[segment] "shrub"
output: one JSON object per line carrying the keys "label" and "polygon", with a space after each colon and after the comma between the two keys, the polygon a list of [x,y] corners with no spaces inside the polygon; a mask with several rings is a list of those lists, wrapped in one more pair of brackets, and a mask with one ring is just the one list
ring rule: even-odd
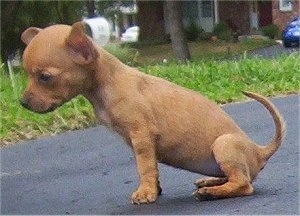
{"label": "shrub", "polygon": [[278,36],[279,31],[279,27],[277,25],[273,24],[270,25],[262,27],[263,36],[264,35],[269,37],[269,38],[273,39]]}
{"label": "shrub", "polygon": [[200,34],[201,33],[205,31],[202,28],[198,27],[195,21],[191,20],[188,27],[184,29],[185,36],[188,41],[196,41],[198,38]]}
{"label": "shrub", "polygon": [[213,29],[213,33],[218,36],[220,33],[230,31],[230,29],[228,25],[224,22],[219,22],[219,23],[215,25]]}
{"label": "shrub", "polygon": [[225,31],[220,33],[219,32],[218,38],[222,40],[227,41],[227,42],[231,40],[231,32],[229,31]]}
{"label": "shrub", "polygon": [[211,37],[211,33],[210,33],[203,31],[199,34],[199,35],[198,39],[201,40],[209,40]]}
{"label": "shrub", "polygon": [[222,22],[221,22],[216,25],[215,26],[213,30],[213,34],[217,36],[218,36],[218,38],[222,40],[229,41],[231,38],[231,31],[229,27],[226,23]]}

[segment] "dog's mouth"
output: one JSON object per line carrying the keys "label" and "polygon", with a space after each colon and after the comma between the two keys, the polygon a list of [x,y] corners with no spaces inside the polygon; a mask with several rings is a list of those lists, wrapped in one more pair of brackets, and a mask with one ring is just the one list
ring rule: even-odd
{"label": "dog's mouth", "polygon": [[20,100],[21,105],[25,108],[33,112],[41,114],[45,114],[53,111],[57,108],[61,106],[61,104],[52,103],[49,107],[45,108],[47,107],[40,105],[42,104],[38,104],[41,106],[31,106],[26,100],[25,102],[22,98],[22,100]]}
{"label": "dog's mouth", "polygon": [[58,107],[60,106],[58,105],[52,104],[54,105],[51,105],[48,109],[39,111],[33,111],[41,114],[45,114],[53,111]]}

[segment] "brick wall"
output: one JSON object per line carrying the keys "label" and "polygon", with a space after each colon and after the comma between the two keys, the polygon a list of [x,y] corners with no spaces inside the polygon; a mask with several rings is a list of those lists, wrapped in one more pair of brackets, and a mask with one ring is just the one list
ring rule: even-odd
{"label": "brick wall", "polygon": [[279,1],[277,0],[273,0],[272,5],[272,9],[273,23],[279,26],[280,29],[283,30],[287,23],[291,21],[291,19],[295,17],[300,15],[299,6],[300,8],[299,1],[300,0],[296,0],[292,1],[292,11],[280,11],[279,5]]}
{"label": "brick wall", "polygon": [[250,1],[219,1],[219,17],[220,21],[222,21],[228,24],[234,31],[239,30],[240,30],[242,34],[248,34],[250,30],[250,26],[249,13],[250,13],[249,9],[250,5]]}

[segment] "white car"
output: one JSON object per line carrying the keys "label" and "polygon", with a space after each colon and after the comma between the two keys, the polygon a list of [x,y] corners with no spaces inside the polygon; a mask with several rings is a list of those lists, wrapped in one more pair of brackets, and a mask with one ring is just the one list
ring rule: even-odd
{"label": "white car", "polygon": [[139,32],[139,28],[138,26],[134,26],[129,28],[125,31],[126,32],[122,34],[121,41],[124,42],[137,42],[138,40]]}

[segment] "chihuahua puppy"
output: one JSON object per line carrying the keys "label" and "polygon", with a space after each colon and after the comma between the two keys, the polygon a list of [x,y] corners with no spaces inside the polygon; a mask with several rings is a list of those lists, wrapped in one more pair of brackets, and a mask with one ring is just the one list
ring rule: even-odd
{"label": "chihuahua puppy", "polygon": [[197,189],[194,194],[200,199],[233,197],[253,194],[252,182],[265,165],[267,161],[278,149],[283,139],[285,127],[283,119],[276,108],[267,98],[251,92],[243,93],[264,105],[274,119],[276,130],[273,140],[266,146],[261,146],[254,143],[218,105],[195,92],[184,88],[162,79],[141,73],[136,69],[126,65],[97,45],[84,32],[84,25],[79,22],[71,26],[65,25],[55,25],[42,29],[31,27],[24,31],[21,38],[27,45],[23,55],[23,63],[29,79],[28,85],[20,102],[24,107],[39,113],[46,113],[52,111],[66,102],[78,95],[82,95],[90,101],[100,122],[110,127],[121,135],[134,153],[140,182],[138,187],[131,197],[131,202],[135,204],[150,203],[154,202],[161,191],[159,183],[158,161],[175,167],[210,176],[195,182]]}

